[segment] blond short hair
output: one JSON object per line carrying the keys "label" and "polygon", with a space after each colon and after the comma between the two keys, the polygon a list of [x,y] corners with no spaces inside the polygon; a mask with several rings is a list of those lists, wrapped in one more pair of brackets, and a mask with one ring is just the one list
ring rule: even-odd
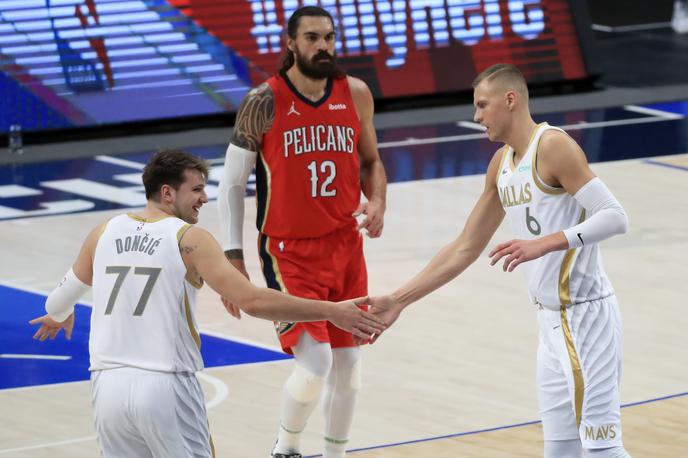
{"label": "blond short hair", "polygon": [[511,64],[503,64],[499,63],[489,67],[476,76],[471,86],[475,88],[484,81],[492,82],[496,82],[506,89],[513,89],[525,96],[528,97],[528,90],[526,81],[520,70],[515,66]]}

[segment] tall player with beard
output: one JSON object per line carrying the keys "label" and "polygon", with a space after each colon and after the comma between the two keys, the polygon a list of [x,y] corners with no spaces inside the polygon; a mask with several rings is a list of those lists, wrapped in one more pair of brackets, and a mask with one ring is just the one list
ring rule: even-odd
{"label": "tall player with beard", "polygon": [[[370,237],[379,237],[383,228],[387,180],[377,149],[377,141],[373,123],[373,102],[371,92],[363,81],[346,75],[336,64],[334,23],[330,14],[322,8],[307,5],[294,12],[287,24],[287,46],[280,71],[249,93],[239,109],[232,138],[227,151],[224,176],[221,181],[219,199],[220,217],[225,229],[225,254],[235,267],[248,277],[243,258],[242,228],[244,213],[244,194],[248,177],[256,164],[258,247],[263,273],[269,287],[300,297],[334,300],[367,295],[367,277],[360,230],[365,229]],[[344,457],[361,375],[360,351],[351,334],[339,330],[327,321],[312,323],[275,323],[282,349],[295,355],[294,369],[284,387],[278,439],[271,456],[281,458],[300,458],[300,435],[324,388],[325,429],[324,458]],[[223,298],[227,310],[239,318],[239,309]],[[369,201],[360,203],[361,190]],[[358,225],[355,216],[366,215]]]}

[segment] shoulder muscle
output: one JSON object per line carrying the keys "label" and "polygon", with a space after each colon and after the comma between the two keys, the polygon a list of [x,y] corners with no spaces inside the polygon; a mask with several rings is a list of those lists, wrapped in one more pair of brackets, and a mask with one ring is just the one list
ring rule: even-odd
{"label": "shoulder muscle", "polygon": [[353,100],[360,119],[363,120],[369,117],[372,118],[374,107],[374,103],[372,94],[366,83],[359,79],[351,76],[347,76],[347,79]]}
{"label": "shoulder muscle", "polygon": [[581,186],[594,177],[593,173],[590,169],[584,152],[573,138],[565,133],[555,130],[549,130],[543,134],[538,148],[537,161],[537,171],[541,178],[549,184],[562,187],[570,194],[575,194]]}

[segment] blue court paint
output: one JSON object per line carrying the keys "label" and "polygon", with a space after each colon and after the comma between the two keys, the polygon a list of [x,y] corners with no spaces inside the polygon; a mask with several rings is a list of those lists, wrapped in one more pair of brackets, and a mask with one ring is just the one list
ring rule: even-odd
{"label": "blue court paint", "polygon": [[[86,158],[34,164],[0,166],[0,220],[111,209],[123,209],[146,205],[140,178],[141,169],[100,161],[94,158]],[[484,174],[494,153],[502,145],[493,143],[474,130],[451,123],[434,125],[381,129],[377,131],[381,157],[390,183],[480,174]],[[688,117],[679,119],[663,119],[617,107],[609,108],[534,115],[535,122],[546,121],[555,126],[575,126],[610,121],[625,121],[638,120],[659,121],[569,130],[569,134],[581,145],[591,163],[685,153],[688,149]],[[212,161],[216,172],[221,172],[226,144],[187,148],[191,152]],[[687,109],[688,101],[647,106],[652,108],[681,113]],[[150,151],[116,157],[143,165],[151,156]],[[407,144],[409,138],[439,142],[420,144]],[[210,179],[210,185],[217,186],[218,182]],[[253,195],[254,191],[248,190],[246,195]],[[391,142],[406,142],[400,145]]]}
{"label": "blue court paint", "polygon": [[[0,389],[86,380],[89,378],[88,334],[90,327],[91,307],[78,304],[75,309],[75,325],[71,341],[65,340],[63,332],[53,341],[40,342],[31,338],[38,327],[27,324],[29,320],[44,314],[45,296],[5,286],[0,285],[0,354],[52,355],[69,356],[68,360],[53,360],[10,358],[0,358]],[[206,367],[224,366],[287,359],[292,357],[282,353],[228,340],[201,334],[202,354]]]}
{"label": "blue court paint", "polygon": [[675,102],[657,103],[659,104],[644,105],[645,107],[668,112],[688,116],[688,101],[673,101]]}

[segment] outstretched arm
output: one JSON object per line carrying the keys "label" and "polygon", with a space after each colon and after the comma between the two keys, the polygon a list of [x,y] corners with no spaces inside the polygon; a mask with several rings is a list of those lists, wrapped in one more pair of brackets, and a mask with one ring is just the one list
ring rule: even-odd
{"label": "outstretched arm", "polygon": [[387,178],[377,147],[377,138],[373,122],[374,106],[372,95],[367,85],[357,78],[349,77],[349,83],[361,124],[361,129],[358,147],[362,190],[368,201],[360,205],[354,216],[364,214],[365,218],[359,225],[359,229],[366,229],[368,236],[375,238],[381,235],[384,224],[384,213],[386,209],[386,196]]}
{"label": "outstretched arm", "polygon": [[29,324],[41,324],[32,338],[43,341],[48,338],[55,339],[61,330],[64,329],[66,338],[70,340],[74,322],[74,305],[91,286],[93,274],[93,259],[97,242],[104,228],[105,222],[92,230],[86,238],[72,267],[65,275],[57,287],[48,295],[45,306],[47,314],[31,320]]}
{"label": "outstretched arm", "polygon": [[591,170],[583,151],[571,137],[559,131],[548,131],[543,135],[538,152],[538,173],[546,183],[561,187],[568,193],[573,196],[586,211],[586,220],[570,228],[532,240],[511,240],[496,246],[490,254],[492,266],[504,258],[503,271],[512,271],[520,264],[540,257],[553,251],[566,250],[589,244],[596,243],[627,231],[628,221],[625,211],[618,201],[602,181]]}
{"label": "outstretched arm", "polygon": [[496,186],[497,170],[502,157],[500,149],[494,156],[489,165],[483,192],[470,214],[463,230],[458,237],[440,250],[422,271],[390,295],[371,298],[372,311],[384,319],[388,326],[393,323],[404,308],[447,283],[456,277],[475,261],[484,249],[503,219],[504,213],[498,194]]}
{"label": "outstretched arm", "polygon": [[208,285],[223,297],[240,307],[245,312],[256,317],[276,321],[310,321],[329,320],[339,327],[359,337],[363,337],[384,331],[384,326],[381,320],[362,310],[357,306],[367,303],[368,297],[336,303],[303,299],[284,294],[278,291],[254,286],[238,271],[227,262],[217,241],[207,231],[192,226],[184,235],[180,243],[182,257],[188,270],[200,275]]}

